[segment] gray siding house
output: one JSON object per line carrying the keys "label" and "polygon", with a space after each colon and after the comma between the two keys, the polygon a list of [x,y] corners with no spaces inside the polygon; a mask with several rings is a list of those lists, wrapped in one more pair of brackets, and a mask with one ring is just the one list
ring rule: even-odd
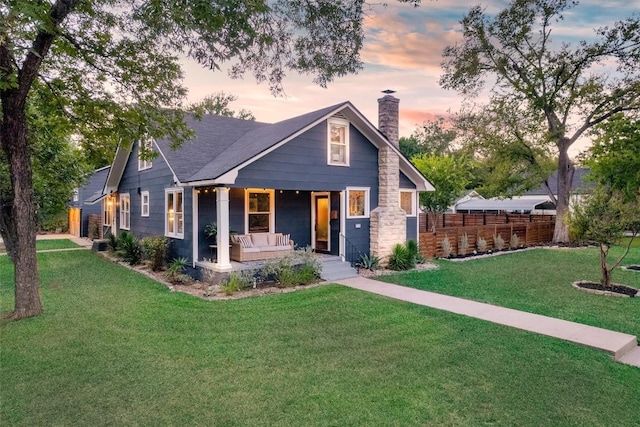
{"label": "gray siding house", "polygon": [[[140,141],[118,149],[102,193],[104,224],[112,234],[127,229],[138,237],[164,235],[171,239],[172,256],[188,258],[192,266],[224,272],[232,269],[229,247],[231,233],[247,234],[264,232],[288,234],[298,247],[310,247],[319,252],[342,256],[346,261],[356,253],[371,253],[385,258],[395,244],[418,238],[418,191],[433,191],[433,187],[398,150],[398,100],[389,94],[379,100],[381,131],[372,125],[351,103],[345,102],[273,124],[209,115],[199,120],[187,117],[187,123],[195,132],[195,138],[173,151],[166,140],[147,142],[158,155],[151,162],[139,159]],[[204,226],[213,222],[217,224],[218,233],[216,242],[207,241],[203,232]],[[217,250],[214,257],[212,253],[213,245]]]}
{"label": "gray siding house", "polygon": [[[89,215],[103,215],[103,207],[102,202],[104,187],[110,170],[110,166],[105,166],[94,171],[83,186],[78,188],[69,204],[70,213],[69,217],[70,221],[70,232],[78,237],[90,237],[89,228]],[[72,210],[79,213],[76,215],[71,215]],[[72,221],[78,223],[76,224],[71,224]]]}

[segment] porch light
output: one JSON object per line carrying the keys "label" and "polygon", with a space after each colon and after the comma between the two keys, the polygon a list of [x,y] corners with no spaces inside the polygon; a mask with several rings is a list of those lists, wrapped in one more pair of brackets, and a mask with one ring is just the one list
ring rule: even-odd
{"label": "porch light", "polygon": [[296,194],[299,194],[299,190],[296,190]]}

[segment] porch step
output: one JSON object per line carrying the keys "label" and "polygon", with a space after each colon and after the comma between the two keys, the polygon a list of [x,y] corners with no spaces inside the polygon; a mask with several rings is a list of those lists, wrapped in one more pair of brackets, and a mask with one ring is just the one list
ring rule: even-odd
{"label": "porch step", "polygon": [[356,277],[358,276],[358,272],[347,262],[342,261],[340,257],[324,257],[321,259],[322,265],[322,269],[321,278],[328,282],[333,281]]}

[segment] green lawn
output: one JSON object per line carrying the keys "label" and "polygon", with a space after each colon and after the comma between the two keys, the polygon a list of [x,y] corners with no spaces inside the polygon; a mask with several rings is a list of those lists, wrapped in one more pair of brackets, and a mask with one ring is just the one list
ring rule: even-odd
{"label": "green lawn", "polygon": [[[438,261],[439,269],[386,276],[381,280],[416,288],[503,306],[578,322],[632,334],[640,337],[640,298],[628,298],[606,297],[577,291],[571,287],[571,282],[583,279],[598,281],[600,272],[599,251],[595,248],[582,249],[539,249],[462,262]],[[640,273],[616,269],[613,276],[615,282],[640,288]],[[622,265],[640,263],[640,248],[633,248]],[[620,248],[612,248],[612,255],[621,254]]]}
{"label": "green lawn", "polygon": [[[383,298],[333,284],[297,292],[241,300],[209,302],[169,290],[151,280],[109,262],[88,250],[39,254],[45,312],[41,317],[0,324],[0,425],[22,426],[57,425],[160,425],[253,426],[362,425],[405,426],[409,425],[596,426],[604,425],[635,426],[640,425],[640,369],[613,362],[608,355],[595,350],[469,318]],[[12,272],[6,256],[0,259],[0,310],[12,308]]]}
{"label": "green lawn", "polygon": [[48,250],[61,249],[76,248],[80,246],[68,239],[52,239],[50,240],[37,240],[36,245],[36,250],[40,251],[41,250]]}

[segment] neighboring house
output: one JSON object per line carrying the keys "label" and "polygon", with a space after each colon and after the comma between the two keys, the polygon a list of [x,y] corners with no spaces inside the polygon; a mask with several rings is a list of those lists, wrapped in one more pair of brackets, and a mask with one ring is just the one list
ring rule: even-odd
{"label": "neighboring house", "polygon": [[[417,200],[419,191],[434,191],[432,186],[398,150],[398,99],[388,94],[379,100],[380,131],[374,127],[349,101],[273,124],[210,115],[197,120],[187,116],[187,124],[194,130],[196,137],[173,151],[166,140],[144,142],[159,154],[151,162],[139,159],[139,142],[118,149],[102,194],[104,225],[113,233],[128,229],[138,237],[164,235],[171,239],[172,256],[188,258],[192,266],[224,271],[231,270],[229,247],[230,232],[245,234],[261,232],[276,232],[288,234],[298,247],[310,247],[317,251],[348,258],[350,252],[372,253],[384,257],[391,253],[393,245],[418,238]],[[217,261],[210,264],[211,251],[203,232],[204,226],[214,221],[217,225]]]}
{"label": "neighboring house", "polygon": [[[538,188],[527,191],[520,196],[516,196],[502,199],[498,198],[487,199],[479,198],[464,198],[459,200],[451,209],[454,213],[480,213],[484,212],[489,213],[515,213],[536,214],[555,215],[556,212],[555,205],[550,196],[549,191],[557,198],[557,170],[547,179],[548,187],[543,184]],[[570,205],[580,202],[585,195],[594,187],[594,184],[585,179],[590,169],[582,168],[575,170],[572,183],[570,199]]]}
{"label": "neighboring house", "polygon": [[89,228],[89,215],[98,215],[103,216],[103,207],[101,202],[104,188],[110,170],[110,166],[106,166],[95,170],[88,179],[85,185],[76,189],[69,205],[69,225],[70,233],[78,237],[90,237]]}

